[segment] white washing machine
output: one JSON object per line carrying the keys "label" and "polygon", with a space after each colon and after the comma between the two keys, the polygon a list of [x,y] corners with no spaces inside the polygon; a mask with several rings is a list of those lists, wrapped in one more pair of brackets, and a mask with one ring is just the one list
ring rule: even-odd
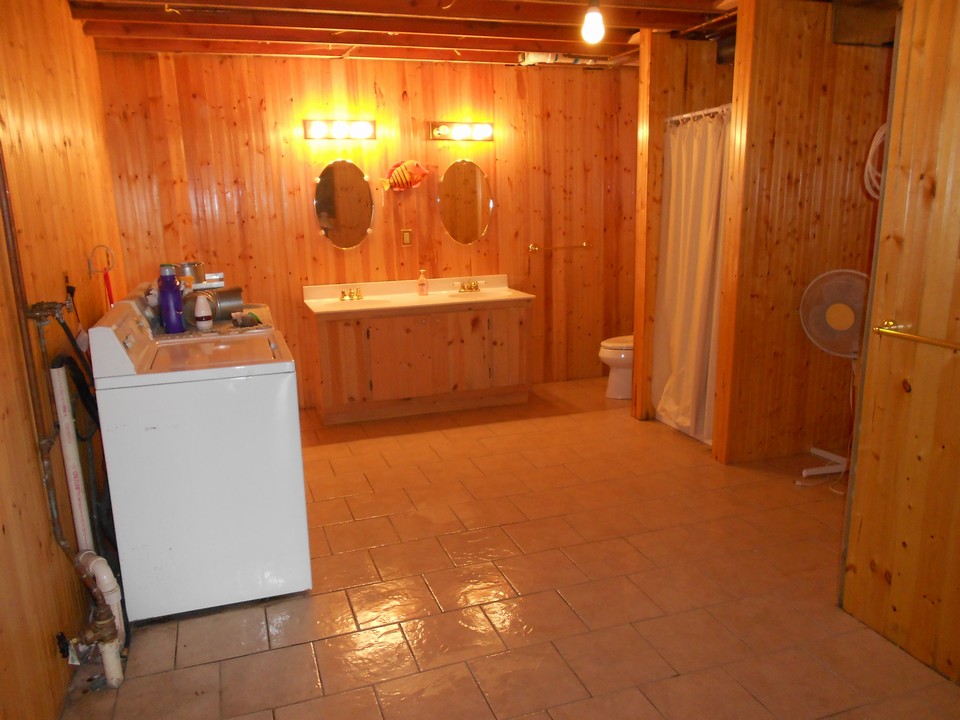
{"label": "white washing machine", "polygon": [[[281,334],[268,325],[242,329],[223,322],[210,333],[189,332],[179,336],[166,336],[150,323],[150,311],[138,295],[117,303],[90,331],[92,362],[128,619],[140,620],[306,590],[312,586],[294,361]],[[257,314],[269,318],[269,310],[259,305]]]}

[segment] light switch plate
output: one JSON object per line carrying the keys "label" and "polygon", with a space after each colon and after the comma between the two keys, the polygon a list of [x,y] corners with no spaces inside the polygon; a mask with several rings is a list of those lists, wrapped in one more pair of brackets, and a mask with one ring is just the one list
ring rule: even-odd
{"label": "light switch plate", "polygon": [[401,242],[402,246],[410,246],[412,242],[412,229],[401,229]]}

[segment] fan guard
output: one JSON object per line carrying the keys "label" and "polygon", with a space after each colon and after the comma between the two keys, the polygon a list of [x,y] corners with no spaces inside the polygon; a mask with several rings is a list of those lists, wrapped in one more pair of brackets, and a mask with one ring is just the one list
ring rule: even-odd
{"label": "fan guard", "polygon": [[868,288],[868,275],[854,270],[842,269],[823,273],[812,281],[804,291],[800,305],[800,315],[803,328],[810,340],[821,350],[839,357],[854,358],[858,355],[862,340],[862,332]]}

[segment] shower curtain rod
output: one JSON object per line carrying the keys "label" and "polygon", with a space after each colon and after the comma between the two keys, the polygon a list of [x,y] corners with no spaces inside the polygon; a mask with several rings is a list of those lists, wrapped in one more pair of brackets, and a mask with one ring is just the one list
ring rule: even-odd
{"label": "shower curtain rod", "polygon": [[707,109],[695,111],[666,118],[665,124],[674,123],[679,124],[686,121],[708,116],[717,115],[730,111],[732,105],[729,103],[723,105]]}

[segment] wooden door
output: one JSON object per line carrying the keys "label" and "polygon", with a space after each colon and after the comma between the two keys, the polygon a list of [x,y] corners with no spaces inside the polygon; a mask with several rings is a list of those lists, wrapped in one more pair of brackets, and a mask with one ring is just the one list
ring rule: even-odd
{"label": "wooden door", "polygon": [[324,411],[354,403],[367,401],[370,393],[369,380],[369,355],[365,324],[359,320],[337,320],[319,323],[319,344],[321,376],[321,405]]}
{"label": "wooden door", "polygon": [[[960,678],[960,352],[896,336],[881,336],[871,331],[867,347],[860,425],[850,497],[842,594],[842,607],[919,659],[956,681]],[[909,333],[960,345],[960,87],[960,5],[953,0],[905,0],[903,10],[894,81],[887,166],[873,281],[871,328],[891,319],[908,327]]]}

